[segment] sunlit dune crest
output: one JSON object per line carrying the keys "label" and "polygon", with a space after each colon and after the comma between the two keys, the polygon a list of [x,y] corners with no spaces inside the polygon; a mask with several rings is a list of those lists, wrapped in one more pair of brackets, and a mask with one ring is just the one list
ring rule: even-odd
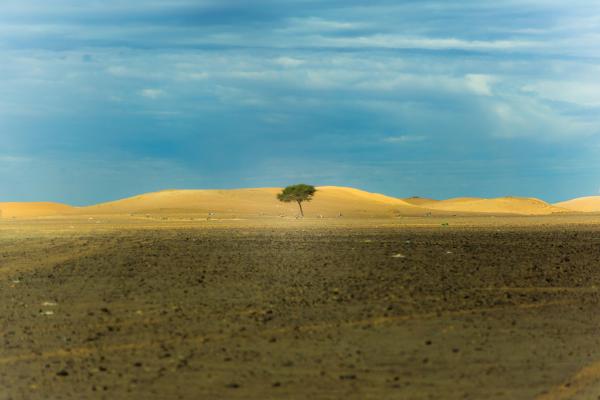
{"label": "sunlit dune crest", "polygon": [[[295,203],[282,203],[275,198],[281,188],[255,188],[253,189],[207,190],[167,190],[139,195],[115,201],[84,207],[75,207],[54,203],[0,203],[0,210],[2,218],[21,218],[66,215],[91,215],[160,213],[244,216],[295,216],[299,213]],[[307,217],[382,217],[465,214],[491,214],[542,215],[571,211],[600,211],[600,197],[585,198],[552,205],[535,198],[506,197],[490,199],[462,197],[445,200],[438,200],[416,197],[402,199],[365,191],[349,187],[321,186],[314,198],[305,208]]]}
{"label": "sunlit dune crest", "polygon": [[418,206],[423,206],[429,203],[433,203],[438,201],[438,200],[427,198],[415,196],[403,199],[405,201],[410,204]]}
{"label": "sunlit dune crest", "polygon": [[600,196],[588,196],[586,197],[582,197],[562,202],[556,203],[555,206],[561,207],[567,209],[571,211],[584,212],[600,212]]}
{"label": "sunlit dune crest", "polygon": [[0,204],[0,217],[5,218],[16,218],[29,217],[48,216],[69,214],[75,212],[76,209],[70,206],[58,203],[46,202],[4,202]]}
{"label": "sunlit dune crest", "polygon": [[505,197],[488,199],[478,198],[457,198],[434,202],[426,203],[427,207],[434,210],[440,210],[460,212],[503,214],[538,215],[544,215],[566,211],[565,209],[551,205],[541,200],[533,198]]}
{"label": "sunlit dune crest", "polygon": [[[116,201],[83,208],[80,212],[95,213],[111,213],[178,212],[228,214],[236,213],[242,215],[294,215],[299,211],[294,203],[282,203],[277,200],[276,195],[281,189],[277,188],[258,188],[256,189],[209,190],[171,190],[145,194]],[[399,199],[352,188],[342,187],[325,186],[319,187],[316,195],[306,208],[306,214],[310,217],[331,217],[343,215],[362,216],[390,216],[394,213],[413,214],[423,214],[423,210]]]}

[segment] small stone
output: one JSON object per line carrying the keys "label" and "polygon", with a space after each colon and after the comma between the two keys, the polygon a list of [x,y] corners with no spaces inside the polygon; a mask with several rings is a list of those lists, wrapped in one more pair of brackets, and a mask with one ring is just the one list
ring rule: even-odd
{"label": "small stone", "polygon": [[65,377],[69,375],[69,374],[66,370],[62,370],[56,373],[57,376]]}

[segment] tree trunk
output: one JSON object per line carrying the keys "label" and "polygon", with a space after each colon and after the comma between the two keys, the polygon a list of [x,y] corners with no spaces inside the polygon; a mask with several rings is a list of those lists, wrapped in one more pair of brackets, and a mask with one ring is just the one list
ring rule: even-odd
{"label": "tree trunk", "polygon": [[303,210],[302,208],[301,201],[297,201],[300,209],[301,215],[303,218],[304,216]]}

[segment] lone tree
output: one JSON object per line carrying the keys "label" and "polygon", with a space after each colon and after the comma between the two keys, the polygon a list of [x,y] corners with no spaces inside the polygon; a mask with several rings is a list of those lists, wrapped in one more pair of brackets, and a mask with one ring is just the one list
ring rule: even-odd
{"label": "lone tree", "polygon": [[278,199],[283,202],[290,202],[297,201],[302,217],[304,217],[303,209],[301,203],[304,201],[311,201],[314,195],[317,190],[314,186],[303,184],[299,184],[295,185],[289,186],[282,190],[282,192],[277,195]]}

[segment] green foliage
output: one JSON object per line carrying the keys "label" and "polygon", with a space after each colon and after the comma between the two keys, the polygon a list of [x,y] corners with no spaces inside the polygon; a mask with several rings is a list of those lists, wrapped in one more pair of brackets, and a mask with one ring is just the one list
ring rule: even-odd
{"label": "green foliage", "polygon": [[289,186],[282,190],[282,192],[277,195],[278,199],[283,202],[292,202],[294,201],[298,203],[302,216],[304,216],[302,207],[301,203],[305,201],[310,201],[313,197],[317,190],[314,186],[310,185],[302,184],[298,184]]}
{"label": "green foliage", "polygon": [[302,184],[295,185],[289,186],[282,190],[283,191],[276,196],[281,201],[285,202],[300,201],[310,201],[314,195],[316,191],[315,187],[310,185]]}

